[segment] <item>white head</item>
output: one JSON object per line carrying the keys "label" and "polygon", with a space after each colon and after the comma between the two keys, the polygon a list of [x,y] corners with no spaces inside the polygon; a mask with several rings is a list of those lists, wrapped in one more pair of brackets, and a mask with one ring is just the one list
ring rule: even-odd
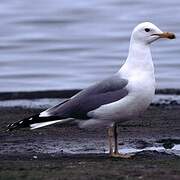
{"label": "white head", "polygon": [[153,24],[149,22],[144,22],[140,24],[135,27],[133,31],[131,36],[131,40],[132,40],[138,43],[143,44],[149,44],[155,41],[160,38],[164,38],[173,39],[175,38],[175,35],[173,33],[167,32],[162,32],[158,27]]}

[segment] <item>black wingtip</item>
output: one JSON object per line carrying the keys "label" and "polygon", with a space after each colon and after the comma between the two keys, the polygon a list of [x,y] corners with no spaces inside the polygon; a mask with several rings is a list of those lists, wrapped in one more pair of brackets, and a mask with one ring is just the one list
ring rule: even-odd
{"label": "black wingtip", "polygon": [[31,126],[31,124],[44,122],[49,121],[51,121],[59,119],[60,117],[55,116],[45,117],[39,117],[39,114],[32,116],[28,118],[26,118],[17,122],[9,124],[7,127],[7,130],[5,131],[9,131],[7,132],[22,128],[27,128]]}
{"label": "black wingtip", "polygon": [[22,128],[29,127],[29,124],[27,122],[29,121],[26,121],[30,119],[28,118],[26,119],[24,119],[14,123],[12,123],[7,126],[7,131],[6,129],[7,132],[12,131],[16,129]]}
{"label": "black wingtip", "polygon": [[14,123],[12,123],[7,126],[7,131],[6,129],[7,132],[12,131],[18,128],[18,122]]}

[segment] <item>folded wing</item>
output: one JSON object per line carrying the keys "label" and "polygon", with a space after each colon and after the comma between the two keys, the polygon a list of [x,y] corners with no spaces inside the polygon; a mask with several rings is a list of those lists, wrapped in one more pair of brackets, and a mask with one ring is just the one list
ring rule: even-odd
{"label": "folded wing", "polygon": [[[118,74],[115,75],[96,84],[84,90],[83,90],[76,95],[69,99],[53,107],[46,110],[41,113],[34,116],[30,117],[9,125],[7,129],[11,130],[23,127],[30,127],[33,129],[59,122],[64,122],[62,123],[69,122],[69,118],[72,122],[72,118],[85,120],[90,118],[87,113],[98,108],[103,105],[111,103],[119,100],[126,96],[128,93],[128,91],[126,87],[128,83],[129,82],[125,79],[120,78]],[[67,119],[67,121],[64,121],[64,119]]]}
{"label": "folded wing", "polygon": [[47,116],[57,116],[65,118],[69,118],[69,117],[73,118],[82,119],[88,119],[87,113],[90,111],[94,110],[103,105],[111,103],[119,100],[124,97],[128,94],[128,90],[126,88],[128,81],[125,79],[120,78],[119,75],[115,75],[90,87],[82,91],[66,102],[57,106],[54,108],[49,109],[45,111]]}

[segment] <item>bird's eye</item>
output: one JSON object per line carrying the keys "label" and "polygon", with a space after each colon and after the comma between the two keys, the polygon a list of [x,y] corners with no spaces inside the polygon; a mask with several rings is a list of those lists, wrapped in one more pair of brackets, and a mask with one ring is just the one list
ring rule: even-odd
{"label": "bird's eye", "polygon": [[148,28],[143,29],[147,32],[149,32],[151,30]]}

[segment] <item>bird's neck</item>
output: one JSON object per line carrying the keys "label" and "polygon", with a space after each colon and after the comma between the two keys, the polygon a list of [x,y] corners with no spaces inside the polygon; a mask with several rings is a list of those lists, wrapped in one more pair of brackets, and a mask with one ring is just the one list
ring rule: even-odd
{"label": "bird's neck", "polygon": [[152,60],[151,52],[150,49],[149,44],[144,44],[137,42],[133,41],[135,40],[131,38],[129,50],[129,53],[126,61],[120,70],[121,72],[121,69],[125,71],[134,72],[146,72],[152,74],[154,74],[154,66]]}

